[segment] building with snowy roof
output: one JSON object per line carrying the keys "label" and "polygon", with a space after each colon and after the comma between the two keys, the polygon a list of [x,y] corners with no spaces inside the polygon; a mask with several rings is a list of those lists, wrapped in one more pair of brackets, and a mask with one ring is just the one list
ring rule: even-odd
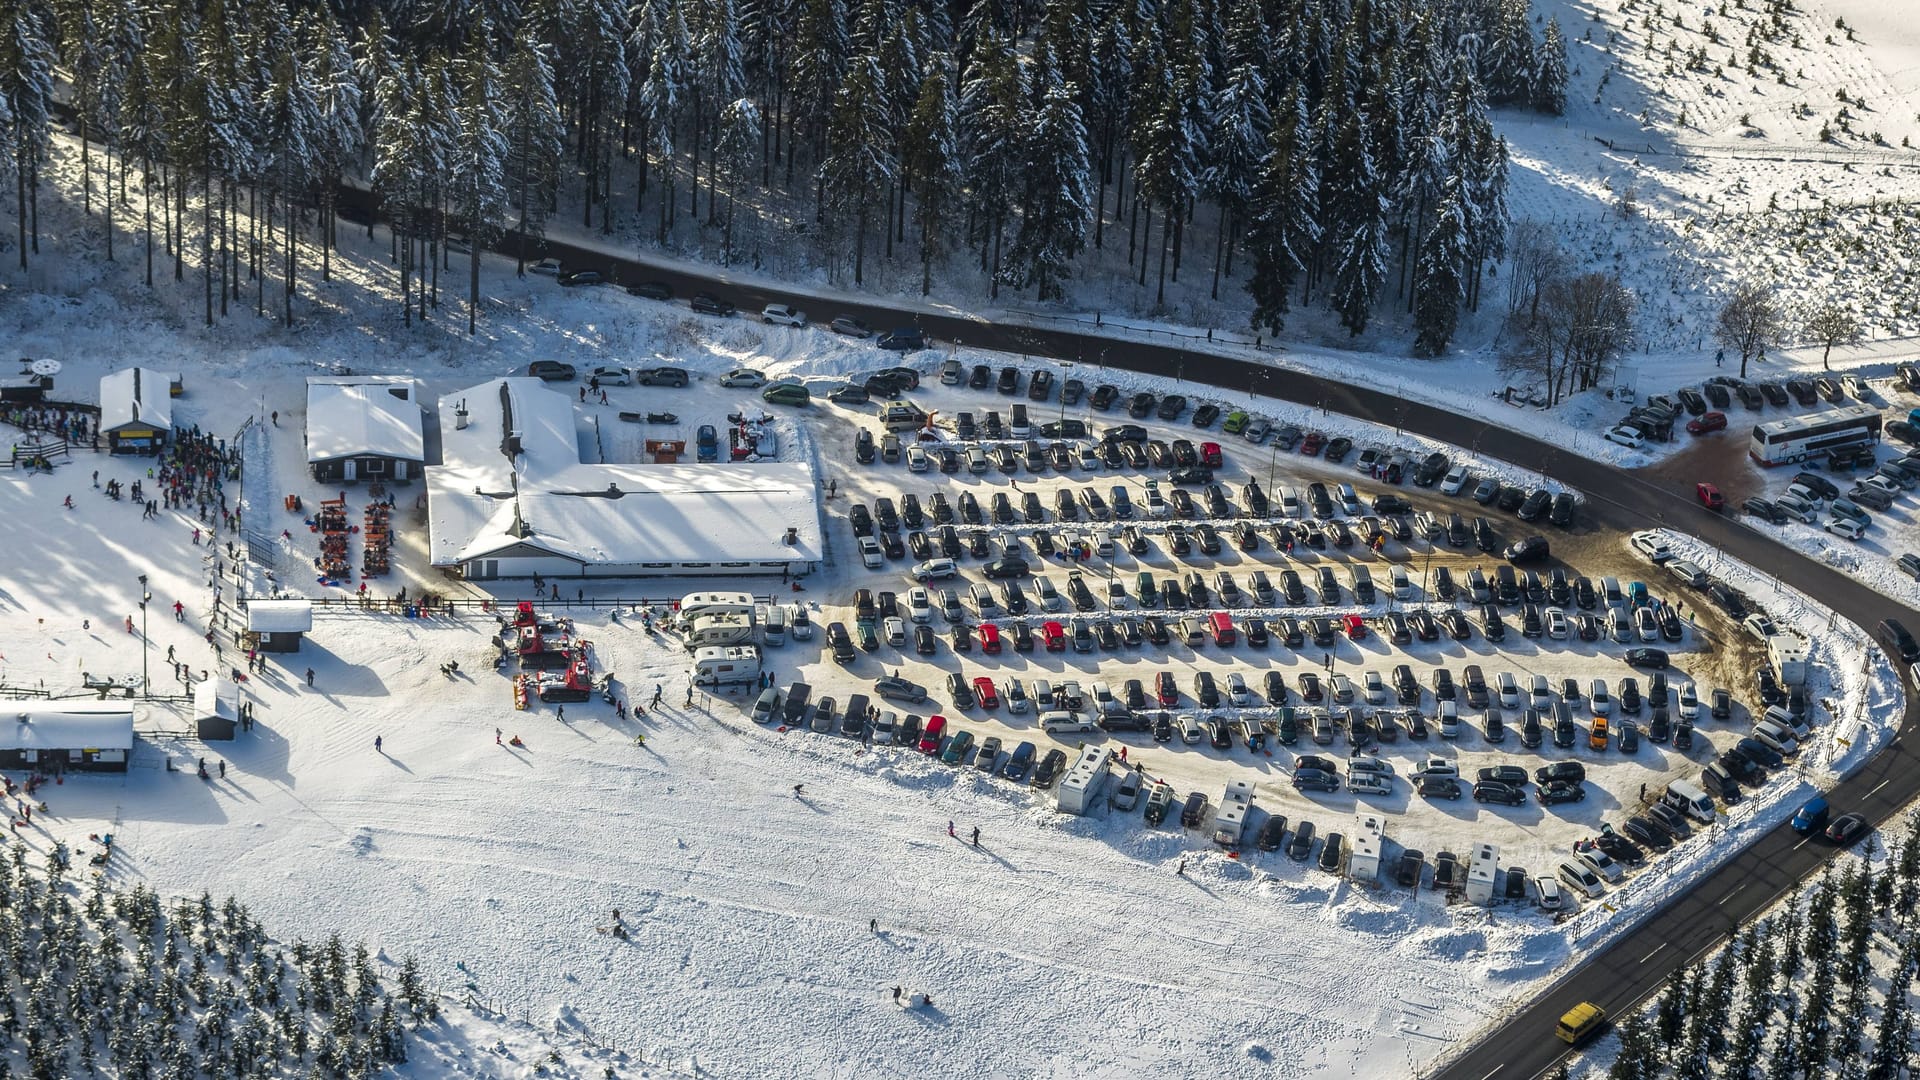
{"label": "building with snowy roof", "polygon": [[253,599],[245,601],[246,629],[257,637],[259,651],[271,653],[290,653],[299,651],[303,636],[313,628],[312,600],[306,599]]}
{"label": "building with snowy roof", "polygon": [[498,378],[440,400],[443,463],[427,467],[430,563],[476,580],[517,577],[666,577],[804,574],[819,566],[823,543],[814,470],[803,463],[648,464],[593,462],[599,442],[592,415],[576,416],[574,401],[533,378]]}
{"label": "building with snowy roof", "polygon": [[157,453],[172,431],[171,398],[180,382],[179,375],[141,367],[133,367],[115,371],[101,377],[99,434],[106,438],[111,453]]}
{"label": "building with snowy roof", "polygon": [[23,769],[43,771],[126,771],[132,750],[134,713],[131,705],[101,701],[8,701],[0,714],[0,769]]}
{"label": "building with snowy roof", "polygon": [[423,411],[418,381],[406,376],[309,376],[305,434],[309,469],[314,479],[324,484],[350,483],[360,480],[407,482],[421,475],[425,460]]}

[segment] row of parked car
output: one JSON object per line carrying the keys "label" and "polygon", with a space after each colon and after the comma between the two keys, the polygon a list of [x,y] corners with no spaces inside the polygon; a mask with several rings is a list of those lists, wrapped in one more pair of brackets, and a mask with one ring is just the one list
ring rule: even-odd
{"label": "row of parked car", "polygon": [[1813,472],[1798,472],[1784,493],[1773,498],[1755,497],[1747,499],[1742,508],[1750,515],[1776,525],[1792,521],[1819,525],[1826,531],[1852,541],[1862,538],[1874,522],[1870,511],[1887,512],[1903,493],[1920,483],[1920,448],[1903,456],[1879,464],[1873,473],[1855,479],[1844,493],[1832,480]]}
{"label": "row of parked car", "polygon": [[1674,425],[1682,414],[1695,418],[1685,425],[1690,433],[1698,435],[1726,428],[1725,410],[1731,407],[1733,398],[1738,396],[1746,410],[1759,411],[1768,405],[1785,408],[1793,401],[1804,407],[1816,406],[1824,398],[1829,404],[1844,404],[1849,398],[1868,402],[1872,394],[1864,381],[1852,374],[1770,381],[1742,379],[1734,376],[1714,376],[1699,387],[1682,387],[1671,395],[1656,394],[1631,409],[1625,418],[1606,433],[1607,440],[1636,450],[1649,441],[1670,442]]}

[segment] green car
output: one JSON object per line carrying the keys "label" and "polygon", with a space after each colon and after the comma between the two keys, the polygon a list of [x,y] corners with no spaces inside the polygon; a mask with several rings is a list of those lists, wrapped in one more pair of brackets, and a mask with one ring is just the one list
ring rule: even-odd
{"label": "green car", "polygon": [[1157,607],[1159,602],[1158,591],[1151,572],[1143,571],[1137,575],[1136,584],[1136,598],[1140,606],[1144,608]]}
{"label": "green car", "polygon": [[1277,739],[1281,744],[1291,746],[1298,742],[1299,732],[1298,722],[1291,707],[1281,708],[1280,717],[1277,724]]}
{"label": "green car", "polygon": [[771,404],[797,406],[806,406],[810,404],[810,393],[805,386],[797,383],[778,383],[765,388],[762,393],[763,400]]}
{"label": "green car", "polygon": [[1251,420],[1250,414],[1237,410],[1228,414],[1223,425],[1223,432],[1227,434],[1233,434],[1237,435],[1243,433]]}
{"label": "green car", "polygon": [[940,757],[941,762],[950,765],[958,765],[963,761],[973,742],[973,736],[970,732],[962,730],[953,733]]}

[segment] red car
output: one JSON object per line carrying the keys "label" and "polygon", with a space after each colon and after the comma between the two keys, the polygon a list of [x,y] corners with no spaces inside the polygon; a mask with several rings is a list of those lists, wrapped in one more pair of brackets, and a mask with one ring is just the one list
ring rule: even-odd
{"label": "red car", "polygon": [[996,710],[999,704],[997,693],[992,679],[983,675],[972,680],[978,706],[985,710]]}
{"label": "red car", "polygon": [[1203,442],[1200,448],[1201,463],[1205,466],[1211,468],[1221,468],[1223,463],[1223,456],[1221,446],[1214,442]]}
{"label": "red car", "polygon": [[1328,438],[1320,431],[1311,431],[1303,439],[1299,448],[1300,454],[1317,457]]}
{"label": "red car", "polygon": [[1717,411],[1709,411],[1687,423],[1686,430],[1693,435],[1699,435],[1724,430],[1727,426],[1727,419],[1724,413]]}
{"label": "red car", "polygon": [[1171,708],[1177,705],[1179,700],[1179,692],[1173,673],[1164,671],[1156,676],[1156,693],[1159,704],[1164,708]]}
{"label": "red car", "polygon": [[1065,633],[1061,623],[1057,621],[1047,621],[1041,628],[1041,634],[1047,652],[1060,652],[1065,651],[1067,643]]}
{"label": "red car", "polygon": [[930,717],[923,731],[922,737],[918,745],[919,752],[930,755],[938,753],[947,722],[944,716],[936,714]]}
{"label": "red car", "polygon": [[1724,497],[1715,484],[1702,482],[1696,484],[1696,496],[1700,503],[1709,509],[1718,511],[1724,507]]}
{"label": "red car", "polygon": [[991,623],[982,623],[977,629],[979,644],[984,654],[999,654],[1002,649],[1001,635],[996,625]]}
{"label": "red car", "polygon": [[1345,631],[1350,639],[1355,640],[1365,639],[1367,633],[1365,621],[1359,616],[1350,614],[1344,617],[1344,623]]}

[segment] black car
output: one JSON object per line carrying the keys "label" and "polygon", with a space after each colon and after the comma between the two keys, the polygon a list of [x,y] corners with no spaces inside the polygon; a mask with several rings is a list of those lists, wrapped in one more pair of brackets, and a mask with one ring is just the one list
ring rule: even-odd
{"label": "black car", "polygon": [[1522,805],[1525,801],[1524,791],[1520,788],[1496,780],[1482,780],[1473,786],[1473,798],[1480,802],[1493,802],[1511,806]]}
{"label": "black car", "polygon": [[1543,561],[1549,557],[1549,544],[1545,537],[1534,535],[1522,539],[1508,546],[1502,554],[1511,563],[1519,564]]}
{"label": "black car", "polygon": [[1089,397],[1089,404],[1094,408],[1103,411],[1109,411],[1118,394],[1118,389],[1109,384],[1101,384],[1095,388]]}
{"label": "black car", "polygon": [[1631,841],[1619,833],[1603,832],[1595,841],[1597,847],[1604,853],[1617,862],[1631,867],[1645,864],[1645,852]]}
{"label": "black car", "polygon": [[1649,818],[1635,816],[1622,825],[1621,830],[1624,834],[1639,844],[1657,851],[1667,851],[1672,845],[1673,837],[1665,828]]}
{"label": "black car", "polygon": [[629,294],[656,301],[671,301],[674,295],[670,286],[663,282],[653,281],[625,286]]}
{"label": "black car", "polygon": [[1196,408],[1191,419],[1193,426],[1197,428],[1210,428],[1217,420],[1221,411],[1219,407],[1211,403],[1205,403]]}
{"label": "black car", "polygon": [[706,292],[700,292],[695,295],[690,302],[692,310],[699,313],[723,316],[730,316],[734,314],[736,309],[732,303]]}
{"label": "black car", "polygon": [[1574,524],[1575,512],[1575,500],[1571,493],[1563,491],[1553,497],[1548,516],[1549,522],[1556,527],[1569,528]]}
{"label": "black car", "polygon": [[1630,666],[1655,670],[1666,670],[1671,662],[1668,655],[1664,650],[1654,648],[1636,647],[1627,650],[1625,654],[1626,663]]}
{"label": "black car", "polygon": [[1255,846],[1261,851],[1275,851],[1280,847],[1285,838],[1287,819],[1284,815],[1270,815],[1263,824],[1256,837]]}
{"label": "black car", "polygon": [[1055,377],[1052,372],[1043,369],[1033,373],[1029,378],[1028,393],[1029,400],[1037,402],[1047,401],[1052,395],[1052,385]]}
{"label": "black car", "polygon": [[1020,379],[1020,374],[1017,368],[1009,366],[1001,369],[998,376],[996,388],[999,393],[1009,395],[1017,393]]}
{"label": "black car", "polygon": [[569,287],[598,285],[606,283],[606,277],[602,272],[594,270],[583,270],[559,274],[557,280],[560,285]]}
{"label": "black car", "polygon": [[1130,398],[1127,409],[1129,415],[1136,419],[1143,419],[1152,414],[1157,400],[1151,392],[1142,391],[1135,394]]}
{"label": "black car", "polygon": [[1583,801],[1586,796],[1585,788],[1582,783],[1575,781],[1553,781],[1540,786],[1537,793],[1538,802],[1543,806],[1563,803]]}
{"label": "black car", "polygon": [[1184,413],[1187,407],[1187,400],[1184,396],[1177,394],[1170,394],[1161,400],[1155,414],[1159,419],[1169,421],[1177,419]]}
{"label": "black car", "polygon": [[1316,828],[1311,821],[1302,821],[1295,827],[1293,838],[1288,844],[1287,855],[1296,861],[1304,861],[1311,853]]}
{"label": "black car", "polygon": [[924,334],[916,328],[894,328],[881,335],[876,341],[876,345],[883,350],[905,352],[927,348],[927,340]]}
{"label": "black car", "polygon": [[1204,819],[1208,802],[1207,797],[1204,793],[1195,791],[1189,794],[1184,801],[1180,819],[1183,826],[1187,828],[1198,828]]}

